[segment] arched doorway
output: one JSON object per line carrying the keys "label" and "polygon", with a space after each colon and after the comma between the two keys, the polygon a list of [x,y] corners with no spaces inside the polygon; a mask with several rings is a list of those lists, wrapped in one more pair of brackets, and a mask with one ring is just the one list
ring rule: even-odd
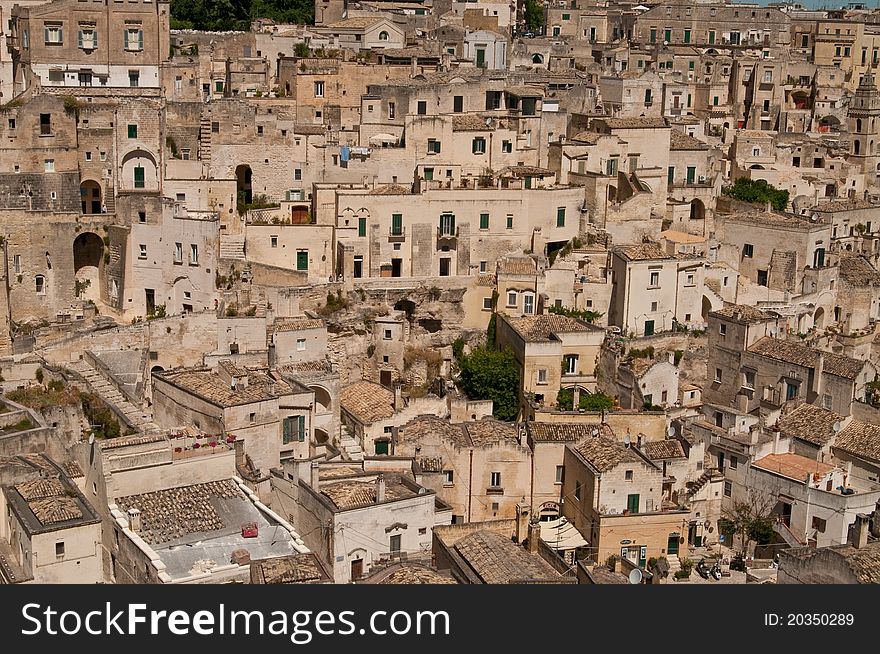
{"label": "arched doorway", "polygon": [[100,184],[93,180],[86,180],[81,183],[80,187],[81,205],[83,214],[98,214],[102,213],[102,193]]}
{"label": "arched doorway", "polygon": [[315,413],[318,414],[329,413],[332,409],[332,399],[329,392],[321,386],[313,386],[309,388],[315,393]]}
{"label": "arched doorway", "polygon": [[532,58],[533,65],[534,64],[543,64],[544,60],[543,56],[539,53],[535,53]]}
{"label": "arched doorway", "polygon": [[92,232],[84,232],[77,236],[73,244],[73,255],[75,282],[75,294],[79,299],[95,301],[100,298],[100,268],[103,260],[104,242],[98,235]]}
{"label": "arched doorway", "polygon": [[156,365],[151,368],[151,375],[159,373],[164,372],[164,368],[162,366]]}
{"label": "arched doorway", "polygon": [[252,171],[249,165],[240,165],[236,168],[235,173],[237,184],[237,203],[240,205],[247,205],[252,204],[253,200],[252,185]]}
{"label": "arched doorway", "polygon": [[690,204],[690,218],[692,219],[701,220],[705,219],[705,206],[703,202],[698,199],[693,199]]}
{"label": "arched doorway", "polygon": [[750,168],[752,170],[764,170],[764,167],[761,165],[757,164],[753,164]]}
{"label": "arched doorway", "polygon": [[704,295],[702,299],[701,310],[701,315],[704,322],[708,322],[708,314],[712,309],[712,305],[711,301],[708,297]]}
{"label": "arched doorway", "polygon": [[819,306],[816,310],[813,316],[813,324],[816,329],[823,329],[825,321],[825,313],[823,308]]}

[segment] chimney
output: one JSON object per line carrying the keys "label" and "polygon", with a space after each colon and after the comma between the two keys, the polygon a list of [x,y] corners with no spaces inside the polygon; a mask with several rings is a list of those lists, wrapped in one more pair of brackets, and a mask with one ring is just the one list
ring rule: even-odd
{"label": "chimney", "polygon": [[319,462],[312,462],[310,468],[310,486],[316,491],[318,491],[319,485]]}
{"label": "chimney", "polygon": [[376,490],[376,503],[381,503],[385,501],[386,497],[386,481],[383,475],[378,475],[376,482],[377,487]]}
{"label": "chimney", "polygon": [[878,501],[872,514],[871,521],[871,526],[870,531],[871,535],[876,538],[880,538],[880,501]]}
{"label": "chimney", "polygon": [[251,559],[250,553],[247,549],[241,548],[233,551],[230,558],[230,562],[236,565],[247,565],[250,563]]}
{"label": "chimney", "polygon": [[394,405],[393,407],[395,412],[401,411],[404,407],[402,392],[402,387],[399,383],[394,385]]}
{"label": "chimney", "polygon": [[867,544],[869,529],[870,516],[866,514],[857,514],[855,521],[851,527],[852,531],[851,544],[855,549],[863,549]]}
{"label": "chimney", "polygon": [[517,543],[522,543],[526,540],[530,514],[530,507],[525,503],[523,497],[523,501],[516,505],[516,531],[515,538]]}
{"label": "chimney", "polygon": [[529,523],[528,528],[528,533],[527,548],[530,553],[537,554],[541,537],[541,529],[539,520],[532,519]]}
{"label": "chimney", "polygon": [[140,533],[141,529],[141,511],[136,508],[132,508],[127,511],[128,515],[129,527],[133,533]]}

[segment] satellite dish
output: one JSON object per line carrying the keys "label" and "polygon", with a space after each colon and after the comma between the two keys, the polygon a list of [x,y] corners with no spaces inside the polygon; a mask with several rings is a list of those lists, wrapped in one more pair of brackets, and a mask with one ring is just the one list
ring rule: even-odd
{"label": "satellite dish", "polygon": [[832,427],[832,428],[835,434],[841,431],[842,427],[841,421],[835,421]]}
{"label": "satellite dish", "polygon": [[634,568],[629,575],[629,584],[637,585],[641,583],[643,576],[642,571],[638,568]]}
{"label": "satellite dish", "polygon": [[631,437],[629,433],[628,433],[624,435],[623,441],[626,446],[629,446],[631,442]]}
{"label": "satellite dish", "polygon": [[674,437],[676,432],[674,427],[671,424],[667,429],[666,434],[667,432],[667,436],[671,438]]}

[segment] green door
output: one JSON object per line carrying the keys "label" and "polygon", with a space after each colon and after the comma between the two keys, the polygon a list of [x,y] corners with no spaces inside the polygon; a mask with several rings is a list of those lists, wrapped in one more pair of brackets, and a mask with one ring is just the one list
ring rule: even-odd
{"label": "green door", "polygon": [[654,334],[654,321],[652,320],[645,321],[644,334],[646,336],[650,336]]}
{"label": "green door", "polygon": [[387,455],[389,452],[389,441],[385,440],[376,440],[375,443],[375,455]]}
{"label": "green door", "polygon": [[687,184],[694,184],[696,177],[696,167],[688,166],[687,169]]}
{"label": "green door", "polygon": [[485,49],[476,49],[476,66],[480,68],[485,67],[485,56],[486,52]]}
{"label": "green door", "polygon": [[677,555],[679,546],[679,535],[674,533],[669,535],[668,539],[667,550],[667,554],[672,555]]}
{"label": "green door", "polygon": [[297,270],[302,271],[308,270],[308,251],[298,251],[297,254],[296,265],[297,263]]}
{"label": "green door", "polygon": [[627,500],[627,509],[629,513],[639,513],[639,494],[629,494]]}

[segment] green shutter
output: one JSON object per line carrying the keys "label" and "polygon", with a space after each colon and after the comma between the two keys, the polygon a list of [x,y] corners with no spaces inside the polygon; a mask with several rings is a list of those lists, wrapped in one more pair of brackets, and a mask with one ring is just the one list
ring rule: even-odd
{"label": "green shutter", "polygon": [[137,138],[137,125],[135,124],[132,124],[128,125],[128,138]]}
{"label": "green shutter", "polygon": [[139,50],[143,50],[143,30],[139,30],[138,33],[138,48]]}
{"label": "green shutter", "polygon": [[297,416],[297,422],[298,436],[297,440],[300,442],[305,442],[305,416]]}
{"label": "green shutter", "polygon": [[82,30],[78,30],[78,46],[81,50],[83,47],[83,34],[84,34]]}
{"label": "green shutter", "polygon": [[145,170],[142,166],[138,166],[134,168],[134,188],[145,188]]}
{"label": "green shutter", "polygon": [[674,183],[674,179],[675,167],[673,166],[669,166],[668,169],[668,183],[670,184]]}
{"label": "green shutter", "polygon": [[358,237],[362,237],[366,236],[366,217],[358,217]]}
{"label": "green shutter", "polygon": [[480,229],[489,229],[489,213],[480,213]]}
{"label": "green shutter", "polygon": [[507,226],[506,224],[507,229],[513,229],[513,216],[508,214],[507,219]]}
{"label": "green shutter", "polygon": [[565,211],[566,211],[564,207],[558,207],[557,212],[556,227],[565,227]]}
{"label": "green shutter", "polygon": [[403,230],[402,227],[402,214],[392,214],[392,235],[401,235]]}

